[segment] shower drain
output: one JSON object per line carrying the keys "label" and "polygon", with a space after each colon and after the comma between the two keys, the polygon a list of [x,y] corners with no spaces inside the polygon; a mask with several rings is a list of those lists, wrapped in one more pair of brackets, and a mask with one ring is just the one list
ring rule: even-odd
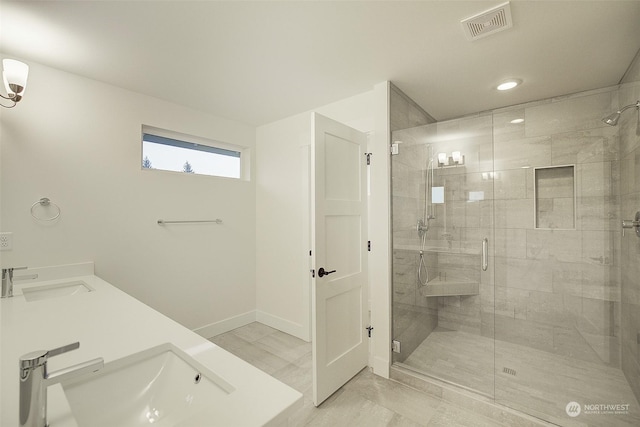
{"label": "shower drain", "polygon": [[516,370],[510,368],[504,367],[503,370],[503,372],[508,374],[511,375],[516,376]]}

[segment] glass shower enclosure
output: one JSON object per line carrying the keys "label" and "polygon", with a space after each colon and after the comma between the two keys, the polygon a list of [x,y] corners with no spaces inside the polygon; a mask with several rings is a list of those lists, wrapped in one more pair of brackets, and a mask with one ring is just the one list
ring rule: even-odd
{"label": "glass shower enclosure", "polygon": [[[547,102],[540,102],[392,132],[394,151],[391,160],[393,263],[392,303],[394,351],[393,364],[421,375],[477,393],[499,404],[560,425],[573,425],[576,403],[583,409],[579,421],[591,425],[640,425],[640,407],[621,369],[620,272],[620,178],[617,130],[599,121],[617,104],[616,91],[601,90]],[[609,414],[584,411],[602,404],[619,404],[620,412]]]}
{"label": "glass shower enclosure", "polygon": [[485,116],[434,124],[394,132],[392,142],[397,145],[397,154],[392,157],[393,256],[393,338],[400,343],[400,352],[393,353],[394,362],[489,396],[494,397],[494,326],[493,277],[488,243],[493,241],[493,206],[494,202],[492,116]]}

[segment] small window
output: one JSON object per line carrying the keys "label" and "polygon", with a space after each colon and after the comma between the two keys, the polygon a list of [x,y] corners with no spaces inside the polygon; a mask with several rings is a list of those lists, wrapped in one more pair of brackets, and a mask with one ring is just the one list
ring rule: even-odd
{"label": "small window", "polygon": [[225,144],[199,138],[143,127],[142,142],[142,169],[154,169],[177,172],[234,178],[240,179],[242,171],[241,150]]}

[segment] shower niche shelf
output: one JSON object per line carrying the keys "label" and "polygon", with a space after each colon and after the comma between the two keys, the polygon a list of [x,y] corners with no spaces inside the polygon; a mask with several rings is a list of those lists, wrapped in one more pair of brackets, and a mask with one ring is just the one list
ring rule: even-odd
{"label": "shower niche shelf", "polygon": [[470,281],[460,280],[452,279],[454,280],[442,280],[436,277],[436,279],[429,281],[427,285],[420,287],[419,291],[423,297],[450,296],[456,296],[479,295],[479,283]]}
{"label": "shower niche shelf", "polygon": [[534,169],[535,217],[535,228],[540,229],[563,229],[568,230],[575,229],[576,196],[575,183],[576,181],[574,165],[561,165],[563,166],[542,167]]}

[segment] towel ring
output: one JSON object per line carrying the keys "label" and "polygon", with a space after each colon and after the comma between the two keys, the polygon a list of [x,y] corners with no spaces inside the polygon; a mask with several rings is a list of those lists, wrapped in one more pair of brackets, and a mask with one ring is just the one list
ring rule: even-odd
{"label": "towel ring", "polygon": [[[61,210],[59,206],[53,202],[48,198],[44,197],[35,202],[31,207],[30,212],[32,217],[37,220],[42,221],[52,221],[58,218],[61,214]],[[34,209],[39,205],[44,207],[52,205],[58,212],[53,216],[48,218],[40,218],[35,214]]]}

